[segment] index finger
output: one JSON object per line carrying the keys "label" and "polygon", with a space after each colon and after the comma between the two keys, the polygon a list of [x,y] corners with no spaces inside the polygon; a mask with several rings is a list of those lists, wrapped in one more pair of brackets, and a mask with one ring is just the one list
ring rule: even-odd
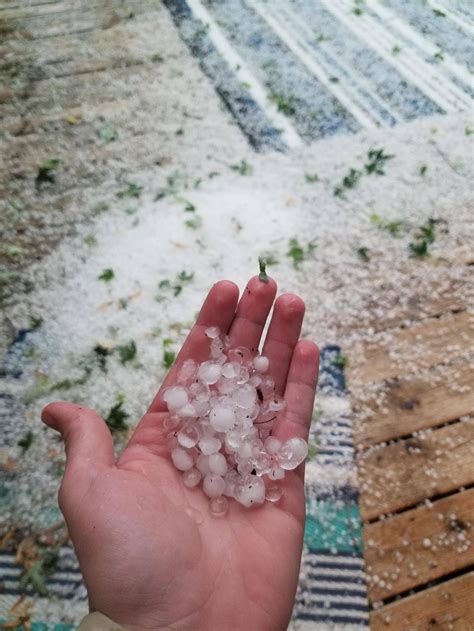
{"label": "index finger", "polygon": [[223,280],[215,284],[208,293],[195,324],[188,335],[173,365],[150,406],[148,412],[161,412],[167,409],[166,404],[162,401],[161,394],[163,390],[175,381],[177,373],[184,362],[188,359],[193,359],[199,363],[209,358],[209,339],[205,334],[205,330],[209,327],[218,327],[223,335],[227,334],[234,317],[239,295],[239,288],[231,281]]}

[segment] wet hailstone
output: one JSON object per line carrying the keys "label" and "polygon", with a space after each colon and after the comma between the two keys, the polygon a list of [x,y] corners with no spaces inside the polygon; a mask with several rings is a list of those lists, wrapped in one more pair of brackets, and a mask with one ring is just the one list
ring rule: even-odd
{"label": "wet hailstone", "polygon": [[278,502],[282,495],[280,480],[284,479],[286,471],[294,469],[305,460],[308,450],[306,441],[296,436],[283,443],[270,434],[277,416],[285,407],[285,401],[276,395],[274,381],[269,373],[269,358],[253,353],[246,347],[230,348],[229,339],[223,337],[217,327],[208,327],[205,332],[210,341],[210,358],[198,365],[194,360],[185,360],[178,373],[176,385],[166,389],[163,396],[170,413],[163,422],[173,465],[182,472],[184,485],[189,488],[200,486],[209,499],[211,515],[220,516],[227,514],[229,498],[246,507],[260,505],[265,501]]}

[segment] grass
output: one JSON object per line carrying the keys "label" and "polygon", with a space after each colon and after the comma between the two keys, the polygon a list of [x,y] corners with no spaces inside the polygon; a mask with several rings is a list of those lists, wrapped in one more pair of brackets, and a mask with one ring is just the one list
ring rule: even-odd
{"label": "grass", "polygon": [[416,257],[425,257],[429,255],[430,246],[435,242],[437,234],[436,233],[436,229],[439,224],[446,223],[441,219],[429,218],[424,224],[418,227],[413,241],[409,243],[409,248],[412,255]]}
{"label": "grass", "polygon": [[27,431],[23,436],[17,443],[17,445],[21,448],[23,453],[25,453],[31,446],[34,440],[34,435],[32,431]]}
{"label": "grass", "polygon": [[117,192],[116,195],[119,199],[131,198],[131,197],[135,198],[139,198],[143,189],[143,187],[136,184],[130,181],[125,188]]}
{"label": "grass", "polygon": [[38,189],[45,183],[54,183],[56,176],[56,171],[62,161],[60,158],[49,158],[42,163],[38,168],[37,175],[36,174],[35,184]]}
{"label": "grass", "polygon": [[362,247],[357,248],[357,253],[360,258],[365,262],[369,262],[370,260],[370,250],[366,247],[364,246],[360,246]]}
{"label": "grass", "polygon": [[247,162],[247,161],[243,159],[238,163],[230,165],[230,169],[238,173],[243,176],[251,175],[253,173],[253,169],[252,165]]}
{"label": "grass", "polygon": [[315,183],[319,181],[319,176],[315,173],[311,174],[309,173],[305,173],[305,181],[310,184]]}
{"label": "grass", "polygon": [[300,243],[297,238],[293,238],[289,240],[289,249],[287,253],[287,256],[292,259],[293,265],[295,269],[300,269],[302,263],[306,260],[308,256],[312,254],[316,248],[316,245],[312,241],[307,243],[305,246]]}
{"label": "grass", "polygon": [[103,281],[106,282],[110,282],[115,276],[114,271],[110,268],[105,268],[98,277],[98,279]]}
{"label": "grass", "polygon": [[295,96],[291,94],[286,94],[279,92],[273,91],[270,95],[269,100],[276,105],[277,110],[286,116],[290,117],[296,115],[296,109],[297,101]]}
{"label": "grass", "polygon": [[113,406],[110,409],[104,419],[107,425],[112,433],[120,431],[126,431],[129,427],[127,423],[125,422],[129,415],[123,408],[124,402],[123,398],[120,398],[118,402]]}
{"label": "grass", "polygon": [[132,340],[128,343],[123,345],[119,345],[116,349],[119,355],[120,361],[123,365],[131,361],[136,357],[137,351],[136,343]]}

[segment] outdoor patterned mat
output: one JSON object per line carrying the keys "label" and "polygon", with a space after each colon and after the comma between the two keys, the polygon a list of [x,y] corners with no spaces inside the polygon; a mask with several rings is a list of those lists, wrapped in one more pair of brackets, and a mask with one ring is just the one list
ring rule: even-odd
{"label": "outdoor patterned mat", "polygon": [[[300,582],[295,605],[292,627],[297,631],[324,631],[332,629],[348,630],[368,626],[368,605],[362,554],[360,521],[351,429],[350,408],[345,388],[343,369],[343,357],[338,346],[328,346],[322,350],[320,380],[310,443],[316,452],[308,462],[306,468],[307,506],[308,510]],[[72,548],[66,545],[61,550],[57,569],[47,582],[49,598],[40,597],[28,588],[26,595],[35,602],[30,611],[33,631],[69,631],[75,628],[73,624],[66,624],[63,620],[79,620],[86,611],[86,594],[78,564]],[[16,564],[13,552],[0,552],[0,621],[11,620],[11,609],[23,592],[20,587],[21,568]]]}

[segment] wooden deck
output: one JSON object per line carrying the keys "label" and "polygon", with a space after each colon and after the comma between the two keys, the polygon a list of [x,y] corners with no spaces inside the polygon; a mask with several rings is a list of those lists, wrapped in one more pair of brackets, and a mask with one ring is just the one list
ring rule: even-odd
{"label": "wooden deck", "polygon": [[[474,379],[473,357],[474,339],[474,318],[455,293],[448,299],[426,295],[423,309],[401,310],[400,315],[384,325],[378,321],[371,335],[349,354],[348,379],[353,398],[356,418],[355,436],[363,529],[364,554],[368,575],[371,630],[379,631],[471,631],[474,627]],[[407,326],[407,314],[413,322]]]}

